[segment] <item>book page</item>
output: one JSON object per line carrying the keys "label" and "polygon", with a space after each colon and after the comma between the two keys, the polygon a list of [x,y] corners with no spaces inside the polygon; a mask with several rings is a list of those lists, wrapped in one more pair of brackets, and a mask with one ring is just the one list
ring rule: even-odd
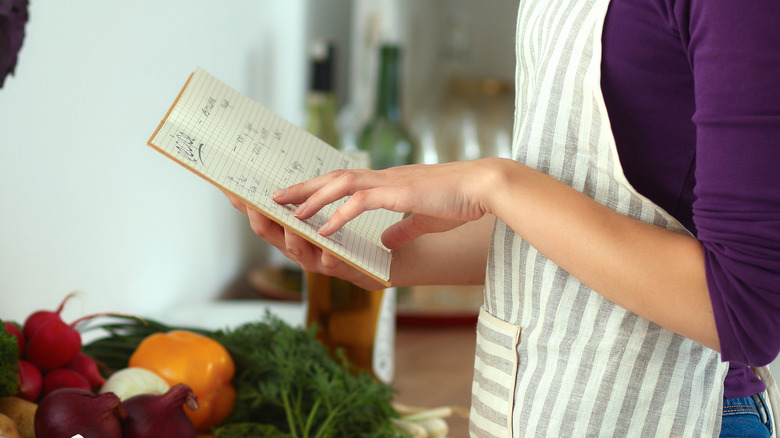
{"label": "book page", "polygon": [[233,89],[199,68],[190,78],[166,117],[149,140],[148,144],[207,180],[239,197],[263,214],[294,231],[321,248],[328,251],[388,286],[391,257],[390,251],[381,244],[380,236],[385,229],[402,218],[402,214],[383,210],[368,211],[362,214],[332,236],[323,237],[316,231],[345,200],[341,200],[327,206],[310,219],[303,221],[293,216],[295,205],[279,205],[271,198],[274,191],[336,169],[360,167],[351,158]]}

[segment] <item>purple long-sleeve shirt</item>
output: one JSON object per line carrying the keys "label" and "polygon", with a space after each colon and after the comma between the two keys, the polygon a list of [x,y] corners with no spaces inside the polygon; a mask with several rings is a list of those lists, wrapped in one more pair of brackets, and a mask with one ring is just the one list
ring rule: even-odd
{"label": "purple long-sleeve shirt", "polygon": [[702,242],[709,290],[721,347],[722,359],[731,363],[725,384],[725,397],[743,397],[761,391],[764,387],[747,366],[761,366],[773,361],[780,349],[780,0],[611,0],[603,33],[602,86],[624,173],[635,188],[677,218]]}

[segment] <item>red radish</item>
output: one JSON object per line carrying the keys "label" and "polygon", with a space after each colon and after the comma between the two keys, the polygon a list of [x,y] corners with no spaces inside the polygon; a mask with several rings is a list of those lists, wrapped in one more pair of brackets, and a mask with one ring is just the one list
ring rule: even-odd
{"label": "red radish", "polygon": [[59,315],[68,299],[75,295],[70,293],[55,312],[39,311],[29,316],[24,327],[24,332],[27,342],[24,358],[35,365],[43,373],[63,366],[70,362],[77,354],[81,350],[82,342],[80,334],[75,327],[82,322],[100,316],[131,316],[117,313],[101,313],[85,316],[78,319],[70,324],[66,324]]}
{"label": "red radish", "polygon": [[32,338],[37,331],[44,325],[53,320],[60,320],[60,315],[65,305],[76,293],[71,293],[66,296],[60,304],[56,311],[52,311],[40,310],[29,315],[24,324],[23,330],[25,338],[28,340]]}
{"label": "red radish", "polygon": [[43,391],[44,397],[48,394],[58,389],[67,388],[73,388],[82,389],[86,391],[91,391],[91,386],[85,377],[72,370],[62,368],[58,368],[46,373],[43,380]]}
{"label": "red radish", "polygon": [[21,358],[24,353],[25,347],[25,339],[23,334],[18,325],[12,322],[5,322],[5,327],[8,333],[13,335],[17,338],[17,342],[19,347],[19,354]]}
{"label": "red radish", "polygon": [[106,380],[100,373],[94,359],[82,352],[78,352],[74,358],[69,363],[65,365],[65,368],[75,371],[87,379],[91,388],[97,388],[102,386]]}
{"label": "red radish", "polygon": [[53,320],[59,319],[60,317],[58,313],[47,311],[38,311],[28,316],[23,327],[24,336],[29,339],[44,325]]}
{"label": "red radish", "polygon": [[24,358],[36,366],[43,373],[63,366],[72,360],[81,349],[82,343],[80,334],[74,327],[78,320],[72,325],[68,325],[58,318],[50,320],[39,328],[31,338],[29,338]]}
{"label": "red radish", "polygon": [[42,385],[42,376],[39,370],[32,364],[24,360],[18,360],[18,366],[19,372],[18,374],[19,386],[17,395],[22,398],[33,402],[37,401],[41,393]]}

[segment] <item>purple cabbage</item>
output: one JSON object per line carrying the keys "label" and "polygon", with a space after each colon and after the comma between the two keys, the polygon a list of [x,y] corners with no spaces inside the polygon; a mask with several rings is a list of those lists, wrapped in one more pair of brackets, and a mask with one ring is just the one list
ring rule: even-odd
{"label": "purple cabbage", "polygon": [[29,0],[0,0],[0,88],[2,88],[5,79],[9,74],[13,74],[18,60],[18,54],[21,48],[25,34],[25,26],[29,17],[28,10]]}

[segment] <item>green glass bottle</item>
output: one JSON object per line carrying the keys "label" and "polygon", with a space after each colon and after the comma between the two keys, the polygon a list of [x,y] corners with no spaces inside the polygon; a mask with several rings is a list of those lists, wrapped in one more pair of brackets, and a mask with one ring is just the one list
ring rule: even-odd
{"label": "green glass bottle", "polygon": [[311,58],[311,81],[307,99],[307,121],[306,130],[335,148],[340,148],[340,138],[336,120],[338,111],[334,83],[335,47],[323,39],[312,44]]}
{"label": "green glass bottle", "polygon": [[[395,292],[392,288],[370,291],[360,288],[342,279],[307,272],[304,276],[306,315],[306,325],[318,324],[317,338],[332,351],[341,348],[352,363],[373,374],[382,381],[389,383],[393,380],[394,366],[395,303]],[[307,105],[308,115],[307,130],[332,146],[340,148],[340,136],[336,121],[337,101],[334,89],[334,46],[323,41],[316,41],[312,51],[312,78]]]}
{"label": "green glass bottle", "polygon": [[374,114],[362,131],[358,140],[358,148],[368,152],[373,170],[415,163],[417,148],[404,123],[400,104],[401,84],[400,71],[401,51],[399,46],[392,44],[385,44],[380,47],[380,56],[379,73]]}

